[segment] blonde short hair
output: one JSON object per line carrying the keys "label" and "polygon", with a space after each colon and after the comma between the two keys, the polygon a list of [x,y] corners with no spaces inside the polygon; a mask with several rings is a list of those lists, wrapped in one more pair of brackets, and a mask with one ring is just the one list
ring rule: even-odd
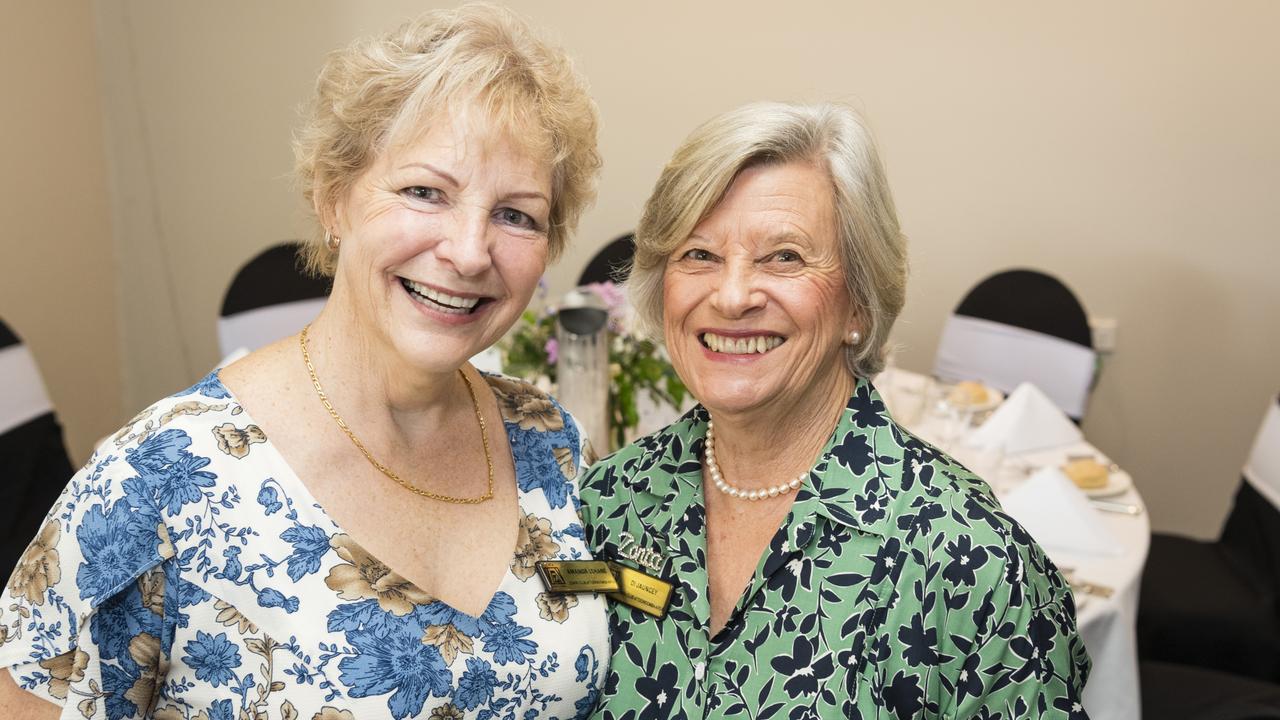
{"label": "blonde short hair", "polygon": [[901,233],[885,174],[869,130],[853,109],[837,104],[800,105],[768,102],[748,104],[713,118],[693,131],[666,166],[645,206],[636,235],[636,254],[627,287],[642,331],[662,338],[664,272],[671,253],[689,237],[696,225],[712,213],[737,177],[746,168],[766,164],[809,161],[829,173],[839,235],[840,255],[848,292],[861,325],[863,340],[846,352],[846,365],[855,376],[870,376],[883,369],[885,348],[892,326],[904,303],[907,271],[906,241]]}
{"label": "blonde short hair", "polygon": [[[594,200],[596,177],[602,162],[597,148],[597,111],[583,80],[564,51],[535,36],[528,26],[510,11],[485,4],[468,4],[456,9],[431,11],[387,34],[358,41],[330,54],[320,73],[306,119],[295,139],[296,177],[310,208],[331,209],[386,145],[451,110],[480,107],[497,128],[512,131],[530,150],[543,154],[553,166],[548,255],[553,259],[562,251],[582,212]],[[337,254],[321,241],[325,228],[317,227],[317,236],[302,247],[301,258],[311,273],[332,276]]]}

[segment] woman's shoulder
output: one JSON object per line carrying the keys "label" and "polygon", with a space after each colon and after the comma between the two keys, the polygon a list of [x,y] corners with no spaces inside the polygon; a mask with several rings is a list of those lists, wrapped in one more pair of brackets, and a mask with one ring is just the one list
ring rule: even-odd
{"label": "woman's shoulder", "polygon": [[706,412],[701,405],[697,405],[671,424],[638,438],[599,460],[591,469],[584,481],[584,491],[586,485],[605,482],[619,473],[642,473],[650,470],[665,459],[677,459],[685,456],[694,450],[699,439],[705,436]]}
{"label": "woman's shoulder", "polygon": [[549,393],[526,381],[504,375],[486,372],[481,374],[496,398],[516,466],[517,481],[521,490],[527,492],[541,490],[551,510],[564,507],[571,502],[576,510],[579,502],[578,484],[582,474],[596,459],[590,443],[570,413]]}
{"label": "woman's shoulder", "polygon": [[[24,651],[43,657],[70,649],[88,616],[175,554],[172,511],[203,498],[217,477],[207,467],[212,462],[196,448],[198,436],[207,436],[206,448],[223,446],[230,454],[253,442],[218,428],[232,426],[238,406],[212,374],[186,390],[152,404],[97,447],[86,465],[70,479],[29,548],[24,552],[0,598],[0,605],[31,618],[31,641],[42,643],[38,649],[19,642],[0,642],[0,666],[19,662]],[[5,641],[18,639],[5,633]]]}

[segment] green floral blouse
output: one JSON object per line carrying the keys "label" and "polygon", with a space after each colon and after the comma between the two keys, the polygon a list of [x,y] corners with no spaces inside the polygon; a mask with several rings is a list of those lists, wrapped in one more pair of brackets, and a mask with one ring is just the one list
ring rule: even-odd
{"label": "green floral blouse", "polygon": [[1076,628],[1074,601],[1061,575],[1022,527],[1002,512],[986,484],[947,456],[896,426],[870,382],[860,380],[833,434],[724,627],[711,638],[701,460],[708,416],[700,406],[666,429],[642,439],[592,467],[582,486],[583,516],[590,548],[638,570],[637,557],[659,566],[659,575],[676,584],[667,615],[661,620],[619,603],[611,603],[612,665],[595,717],[616,720],[650,718],[1086,718],[1079,699],[1091,665]]}

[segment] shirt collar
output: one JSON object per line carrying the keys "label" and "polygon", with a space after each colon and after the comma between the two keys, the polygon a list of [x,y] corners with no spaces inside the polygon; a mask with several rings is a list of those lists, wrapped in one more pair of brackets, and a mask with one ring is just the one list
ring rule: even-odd
{"label": "shirt collar", "polygon": [[[894,440],[903,432],[891,419],[880,396],[869,380],[859,378],[836,426],[793,505],[788,522],[791,547],[806,545],[813,538],[816,515],[860,532],[886,537],[892,532],[893,510],[901,490],[901,464],[905,461],[901,443]],[[663,498],[663,506],[671,510],[685,505],[680,496],[701,500],[701,459],[708,419],[707,410],[699,404],[670,426],[638,441],[645,451],[625,481],[635,491]]]}

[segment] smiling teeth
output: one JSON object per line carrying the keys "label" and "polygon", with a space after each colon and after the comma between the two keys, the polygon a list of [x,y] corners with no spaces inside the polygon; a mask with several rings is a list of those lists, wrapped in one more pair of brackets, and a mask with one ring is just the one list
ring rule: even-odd
{"label": "smiling teeth", "polygon": [[431,301],[442,308],[444,312],[451,312],[459,314],[468,313],[474,309],[479,302],[479,298],[466,298],[454,296],[434,290],[428,287],[404,278],[403,283],[411,293]]}
{"label": "smiling teeth", "polygon": [[713,333],[704,333],[702,339],[705,345],[714,352],[729,354],[762,354],[777,347],[784,341],[781,337],[770,335],[761,335],[735,338],[720,336]]}

